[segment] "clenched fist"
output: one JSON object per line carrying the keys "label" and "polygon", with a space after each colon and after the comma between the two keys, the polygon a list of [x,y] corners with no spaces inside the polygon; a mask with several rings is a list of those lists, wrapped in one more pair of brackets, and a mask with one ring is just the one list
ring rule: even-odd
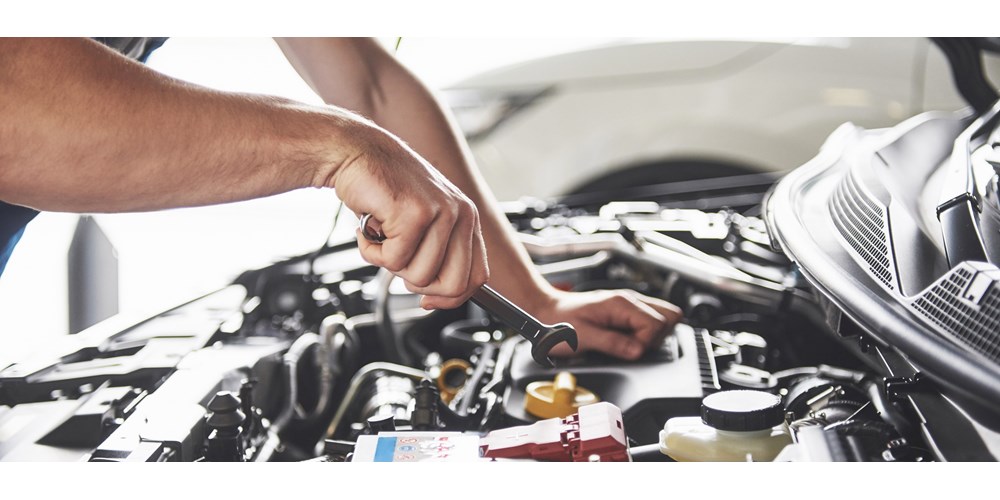
{"label": "clenched fist", "polygon": [[368,242],[358,230],[359,247],[364,260],[385,268],[402,279],[409,291],[423,295],[421,306],[429,309],[458,307],[468,299],[474,291],[490,278],[477,208],[461,191],[409,147],[387,132],[373,126],[361,142],[363,150],[343,163],[334,174],[331,180],[339,198],[358,215],[372,213],[372,227],[386,236],[382,243]]}

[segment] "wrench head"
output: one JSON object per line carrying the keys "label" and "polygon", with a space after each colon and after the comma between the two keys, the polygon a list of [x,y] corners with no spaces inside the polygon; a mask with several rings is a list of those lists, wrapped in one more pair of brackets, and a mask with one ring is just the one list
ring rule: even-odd
{"label": "wrench head", "polygon": [[559,323],[548,327],[547,331],[538,335],[535,341],[532,343],[531,354],[534,360],[541,365],[550,368],[555,366],[547,354],[557,345],[562,342],[566,342],[572,350],[576,351],[578,347],[578,341],[577,334],[573,326],[568,323]]}

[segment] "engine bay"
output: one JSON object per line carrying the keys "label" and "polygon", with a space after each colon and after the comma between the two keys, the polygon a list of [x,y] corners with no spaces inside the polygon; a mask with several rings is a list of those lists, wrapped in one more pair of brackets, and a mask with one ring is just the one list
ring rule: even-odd
{"label": "engine bay", "polygon": [[[504,205],[507,215],[542,274],[559,289],[576,291],[633,290],[680,305],[686,317],[661,344],[633,362],[591,352],[556,360],[551,369],[534,362],[528,342],[472,303],[455,310],[425,311],[391,274],[362,262],[353,240],[243,274],[231,286],[135,324],[107,321],[0,371],[0,428],[14,438],[0,441],[0,460],[144,461],[465,461],[488,460],[609,461],[731,460],[896,461],[981,460],[994,458],[981,436],[985,431],[894,350],[851,328],[817,294],[789,259],[774,247],[757,207],[772,178],[748,176],[723,182],[682,183],[657,195],[648,189],[611,202],[585,196],[555,204],[530,199]],[[733,439],[771,442],[772,452],[717,454]]]}

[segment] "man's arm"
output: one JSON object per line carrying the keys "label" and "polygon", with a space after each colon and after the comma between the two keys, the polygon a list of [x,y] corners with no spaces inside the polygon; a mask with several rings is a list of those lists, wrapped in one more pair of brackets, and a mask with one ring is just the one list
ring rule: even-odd
{"label": "man's arm", "polygon": [[[298,72],[325,101],[356,111],[396,134],[439,169],[477,205],[491,269],[503,271],[493,273],[490,283],[509,298],[545,321],[571,321],[578,328],[582,348],[599,350],[633,360],[646,348],[657,344],[680,317],[680,310],[667,302],[622,291],[569,294],[557,291],[536,271],[522,245],[516,242],[512,229],[473,163],[466,143],[449,115],[424,85],[389,54],[375,40],[350,38],[328,39],[291,38],[276,40]],[[566,354],[566,345],[559,347]]]}
{"label": "man's arm", "polygon": [[[306,109],[294,103],[273,98],[217,92],[163,76],[139,64],[134,63],[91,41],[82,39],[0,40],[0,180],[0,199],[49,211],[100,212],[134,211],[206,204],[254,198],[324,182],[325,171],[333,171],[353,155],[350,136],[364,133],[348,113],[334,109]],[[332,140],[327,148],[314,136],[323,129]]]}
{"label": "man's arm", "polygon": [[[488,278],[476,209],[464,195],[426,162],[395,137],[369,121],[340,108],[309,106],[278,98],[215,91],[166,77],[86,39],[0,39],[0,200],[44,210],[86,212],[136,211],[227,202],[269,195],[303,187],[336,187],[340,198],[355,212],[370,212],[387,223],[381,229],[389,237],[383,246],[362,245],[362,254],[371,262],[397,272],[404,280],[446,305],[457,306]],[[456,242],[444,247],[419,247],[425,234],[455,236]]]}

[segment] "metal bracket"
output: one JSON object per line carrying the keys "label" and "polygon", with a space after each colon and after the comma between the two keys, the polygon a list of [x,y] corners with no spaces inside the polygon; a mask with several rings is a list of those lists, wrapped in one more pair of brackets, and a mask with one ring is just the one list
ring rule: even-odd
{"label": "metal bracket", "polygon": [[922,373],[918,372],[910,377],[887,377],[883,379],[886,394],[890,399],[899,400],[906,399],[907,395],[916,392],[923,390],[925,385],[925,377]]}

